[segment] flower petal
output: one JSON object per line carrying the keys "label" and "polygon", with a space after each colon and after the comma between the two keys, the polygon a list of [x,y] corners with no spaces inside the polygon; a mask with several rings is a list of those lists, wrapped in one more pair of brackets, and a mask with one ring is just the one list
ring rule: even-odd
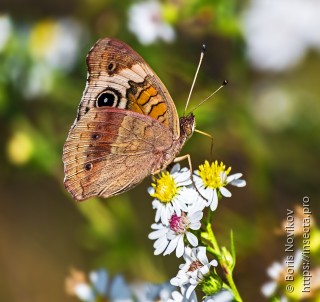
{"label": "flower petal", "polygon": [[[184,265],[188,266],[188,263],[192,263],[194,259],[192,258],[195,258],[191,256],[193,256],[192,250],[188,245],[185,249],[183,257],[186,262],[186,264]],[[189,269],[188,267],[187,270]]]}
{"label": "flower petal", "polygon": [[123,277],[119,275],[113,279],[110,290],[110,300],[116,302],[128,302],[132,301],[131,296],[131,292],[129,287],[125,282]]}
{"label": "flower petal", "polygon": [[277,283],[275,281],[271,281],[271,282],[266,283],[261,287],[261,291],[264,296],[269,297],[273,295],[277,287]]}
{"label": "flower petal", "polygon": [[230,302],[234,301],[234,297],[232,293],[228,290],[222,290],[218,292],[211,296],[207,296],[203,301],[204,302]]}
{"label": "flower petal", "polygon": [[155,240],[154,245],[153,243],[154,248],[158,248],[158,247],[162,244],[160,243],[164,241],[168,243],[168,239],[167,236],[163,236]]}
{"label": "flower petal", "polygon": [[237,179],[241,178],[243,174],[241,173],[234,173],[236,174],[229,175],[227,178],[227,183],[229,183]]}
{"label": "flower petal", "polygon": [[213,199],[210,205],[210,207],[211,211],[215,211],[217,209],[218,203],[218,197],[216,189],[213,192]]}
{"label": "flower petal", "polygon": [[233,181],[229,183],[232,185],[238,187],[242,187],[246,186],[246,181],[241,179],[236,179],[238,180],[233,180]]}
{"label": "flower petal", "polygon": [[209,262],[210,267],[211,266],[216,266],[214,267],[218,266],[218,264],[217,260],[213,259],[213,260]]}
{"label": "flower petal", "polygon": [[165,250],[164,255],[167,255],[172,253],[177,246],[179,241],[179,237],[183,236],[181,235],[176,236],[173,240],[172,239],[168,245],[167,249]]}
{"label": "flower petal", "polygon": [[180,164],[178,163],[176,163],[172,168],[170,172],[170,174],[172,174],[176,173],[180,171]]}
{"label": "flower petal", "polygon": [[207,265],[209,263],[208,259],[206,255],[206,248],[203,246],[201,246],[197,248],[198,252],[197,254],[197,258],[203,265]]}
{"label": "flower petal", "polygon": [[178,244],[176,250],[176,254],[177,258],[181,258],[179,257],[183,256],[185,247],[184,246],[184,237],[182,234],[179,239]]}
{"label": "flower petal", "polygon": [[192,222],[196,222],[201,220],[203,216],[203,212],[200,210],[201,211],[197,211],[190,214],[189,212],[188,216],[190,221]]}
{"label": "flower petal", "polygon": [[156,192],[155,191],[154,187],[148,187],[147,192],[150,194],[148,195],[152,195]]}
{"label": "flower petal", "polygon": [[161,222],[165,225],[169,225],[169,220],[171,217],[173,213],[173,208],[171,204],[165,204],[167,205],[162,205],[161,210]]}
{"label": "flower petal", "polygon": [[150,233],[149,233],[148,237],[150,240],[154,240],[159,238],[165,235],[168,231],[168,227],[166,227],[162,225],[164,227],[161,229],[159,229]]}
{"label": "flower petal", "polygon": [[191,178],[190,171],[187,169],[183,169],[185,170],[181,170],[179,174],[178,172],[175,176],[174,174],[174,178],[179,187],[187,185],[184,183],[190,184],[192,183]]}
{"label": "flower petal", "polygon": [[208,274],[209,272],[209,268],[206,264],[205,266],[203,266],[198,269],[200,273],[204,276]]}
{"label": "flower petal", "polygon": [[179,269],[177,276],[171,279],[170,282],[172,285],[177,286],[182,286],[188,283],[189,283],[189,277],[184,271],[180,270]]}
{"label": "flower petal", "polygon": [[156,209],[155,220],[155,222],[158,222],[160,220],[161,216],[161,210],[163,206],[159,201],[155,199],[152,203],[153,210],[154,209]]}
{"label": "flower petal", "polygon": [[177,197],[172,203],[173,209],[174,207],[174,212],[179,216],[181,216],[181,204],[184,204],[182,203],[183,202],[179,203],[179,198]]}
{"label": "flower petal", "polygon": [[155,248],[154,255],[158,255],[162,253],[163,253],[167,246],[169,242],[169,241],[165,239],[167,238],[160,238],[156,241],[155,242],[153,246]]}
{"label": "flower petal", "polygon": [[195,235],[190,232],[188,232],[187,231],[186,236],[190,244],[195,247],[198,245],[198,239]]}
{"label": "flower petal", "polygon": [[90,273],[89,278],[94,287],[98,293],[102,295],[106,294],[107,288],[108,283],[109,279],[108,273],[103,269],[99,269]]}
{"label": "flower petal", "polygon": [[282,265],[278,262],[274,262],[267,270],[267,274],[273,279],[278,279],[278,277],[279,277],[283,270],[283,265]]}
{"label": "flower petal", "polygon": [[94,301],[95,297],[94,293],[92,289],[88,284],[80,283],[81,284],[77,284],[74,288],[74,292],[77,297],[83,301],[87,301],[89,302]]}
{"label": "flower petal", "polygon": [[201,225],[201,222],[193,222],[195,223],[191,223],[189,227],[189,228],[193,230],[197,230],[200,229]]}
{"label": "flower petal", "polygon": [[159,223],[153,223],[151,226],[152,229],[157,230],[162,229],[164,227],[163,224]]}
{"label": "flower petal", "polygon": [[186,297],[188,301],[190,297],[195,288],[196,288],[197,284],[195,285],[190,285],[187,290],[186,293]]}
{"label": "flower petal", "polygon": [[[202,197],[205,197],[208,201],[208,203],[212,202],[212,200],[214,196],[214,190],[211,190],[213,189],[208,187],[204,189],[205,191],[205,195]],[[200,193],[202,194],[201,190]]]}
{"label": "flower petal", "polygon": [[232,195],[230,191],[224,187],[220,187],[219,189],[221,194],[225,197],[231,197]]}

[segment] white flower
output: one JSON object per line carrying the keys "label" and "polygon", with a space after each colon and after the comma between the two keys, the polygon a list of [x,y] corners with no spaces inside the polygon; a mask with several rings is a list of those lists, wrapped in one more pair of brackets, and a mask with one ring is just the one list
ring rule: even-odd
{"label": "white flower", "polygon": [[166,282],[161,284],[151,286],[147,292],[147,298],[148,298],[152,301],[167,302],[174,288],[171,284]]}
{"label": "white flower", "polygon": [[77,59],[80,47],[79,46],[84,35],[84,30],[80,24],[75,20],[70,18],[66,18],[55,21],[43,21],[36,24],[30,34],[30,51],[35,61],[42,61],[46,64],[48,68],[57,68],[62,70],[69,71],[74,65]]}
{"label": "white flower", "polygon": [[133,301],[150,302],[167,302],[171,296],[172,293],[175,289],[176,288],[169,283],[167,282],[159,284],[143,283],[145,284],[134,284],[131,288],[135,295],[135,300]]}
{"label": "white flower", "polygon": [[39,22],[32,28],[29,38],[29,48],[33,63],[28,75],[26,84],[23,88],[23,92],[26,98],[31,99],[38,96],[44,95],[50,92],[54,85],[55,73],[57,70],[65,72],[69,72],[73,67],[77,60],[82,40],[85,35],[85,31],[79,23],[73,19],[69,18],[58,20],[47,20]]}
{"label": "white flower", "polygon": [[203,301],[204,302],[232,302],[233,300],[233,295],[230,291],[226,290],[223,290],[211,296],[207,296]]}
{"label": "white flower", "polygon": [[186,287],[184,286],[180,288],[180,291],[173,291],[172,294],[172,298],[167,301],[170,302],[195,302],[199,301],[197,299],[196,293],[193,291],[188,299],[186,297]]}
{"label": "white flower", "polygon": [[294,93],[291,89],[286,89],[278,85],[279,83],[276,84],[266,85],[262,87],[257,90],[254,96],[254,103],[252,103],[252,112],[257,123],[269,131],[277,132],[281,130],[291,126],[292,122],[296,118],[297,114],[297,110],[299,110],[298,101],[295,100]]}
{"label": "white flower", "polygon": [[311,0],[307,1],[301,0],[254,0],[249,2],[250,5],[244,14],[243,21],[243,29],[245,38],[247,45],[247,53],[249,58],[255,67],[261,69],[277,71],[281,71],[289,68],[297,64],[303,57],[308,48],[313,47],[320,48],[320,17],[319,19],[320,4],[320,0]]}
{"label": "white flower", "polygon": [[169,221],[169,225],[159,224],[152,224],[151,228],[155,230],[148,235],[149,239],[156,240],[154,244],[155,251],[154,254],[157,255],[163,253],[163,255],[171,254],[176,249],[176,255],[179,259],[183,255],[185,248],[184,238],[186,237],[189,243],[194,247],[198,245],[198,238],[188,230],[196,230],[200,229],[201,225],[200,221],[203,216],[203,211],[197,211],[195,212],[185,213],[183,211],[179,217],[175,212],[172,216]]}
{"label": "white flower", "polygon": [[49,91],[53,88],[54,80],[53,73],[51,68],[48,68],[47,64],[46,64],[42,62],[38,62],[38,63],[33,64],[29,71],[29,75],[27,80],[26,85],[23,90],[24,94],[26,98],[30,99],[37,96],[45,94],[51,92]]}
{"label": "white flower", "polygon": [[126,285],[124,278],[120,275],[116,275],[118,276],[115,276],[110,286],[109,293],[110,300],[114,302],[133,302],[130,289],[127,284]]}
{"label": "white flower", "polygon": [[191,189],[185,187],[192,183],[189,169],[185,168],[180,169],[180,165],[178,163],[172,168],[171,173],[167,172],[166,173],[162,172],[158,178],[154,178],[154,182],[151,187],[148,188],[148,191],[151,196],[155,198],[152,203],[154,209],[156,209],[155,221],[157,222],[161,219],[161,223],[167,225],[169,224],[169,220],[174,212],[178,215],[181,215],[181,211],[188,212],[187,204],[190,204],[192,201],[190,191]]}
{"label": "white flower", "polygon": [[218,264],[216,260],[208,261],[206,254],[206,248],[202,246],[195,248],[186,247],[185,250],[184,259],[186,263],[179,266],[179,271],[176,277],[172,278],[170,281],[171,284],[179,287],[186,286],[187,290],[186,291],[186,298],[189,299],[191,294],[199,283],[204,280],[207,275],[209,274],[211,266],[217,266]]}
{"label": "white flower", "polygon": [[134,33],[142,44],[152,44],[159,38],[167,42],[171,42],[175,37],[175,33],[172,27],[168,24],[164,22],[161,10],[161,4],[157,1],[147,1],[132,5],[129,11],[129,22],[128,26],[130,31]]}
{"label": "white flower", "polygon": [[242,187],[246,185],[245,181],[241,179],[242,175],[241,173],[238,173],[228,176],[230,172],[231,168],[226,169],[225,165],[221,161],[220,165],[217,160],[210,165],[208,161],[205,161],[205,163],[199,166],[199,170],[195,170],[194,181],[196,186],[199,192],[203,197],[207,199],[207,206],[209,206],[212,211],[216,210],[218,203],[218,192],[225,197],[231,197],[231,193],[225,186],[229,184],[239,187]]}
{"label": "white flower", "polygon": [[116,302],[132,302],[131,293],[129,288],[124,281],[123,277],[118,275],[112,281],[109,285],[109,278],[108,273],[104,270],[101,269],[96,271],[91,272],[89,276],[90,284],[84,282],[76,284],[74,287],[74,292],[77,297],[83,301],[88,302],[93,302],[97,300],[97,297],[109,297],[111,301]]}
{"label": "white flower", "polygon": [[285,282],[285,274],[287,271],[289,263],[292,267],[294,273],[297,273],[300,266],[302,262],[302,252],[299,248],[295,254],[292,260],[287,259],[289,258],[285,258],[282,263],[276,262],[275,262],[267,269],[267,273],[273,280],[264,284],[261,289],[262,294],[267,297],[268,297],[272,296],[275,292],[279,284]]}
{"label": "white flower", "polygon": [[6,15],[0,15],[0,52],[3,50],[6,45],[6,44],[10,37],[12,30],[12,26],[10,18]]}
{"label": "white flower", "polygon": [[192,185],[191,190],[189,190],[188,195],[189,195],[188,198],[190,201],[191,202],[187,205],[188,209],[188,213],[189,212],[203,211],[207,204],[207,200],[204,199]]}

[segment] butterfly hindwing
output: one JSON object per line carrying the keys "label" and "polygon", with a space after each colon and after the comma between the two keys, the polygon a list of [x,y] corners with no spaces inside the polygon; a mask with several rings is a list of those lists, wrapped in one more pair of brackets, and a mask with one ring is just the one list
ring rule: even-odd
{"label": "butterfly hindwing", "polygon": [[99,109],[93,108],[71,129],[64,147],[64,153],[63,160],[65,164],[65,186],[76,200],[82,200],[96,195],[106,197],[112,196],[126,191],[141,181],[147,176],[159,169],[159,165],[163,160],[163,151],[169,149],[172,144],[172,137],[168,129],[156,120],[127,110],[111,109]]}

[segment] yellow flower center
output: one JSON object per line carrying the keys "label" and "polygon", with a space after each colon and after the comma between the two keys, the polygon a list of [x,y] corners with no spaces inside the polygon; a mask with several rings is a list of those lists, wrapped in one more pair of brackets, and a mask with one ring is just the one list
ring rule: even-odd
{"label": "yellow flower center", "polygon": [[199,166],[199,175],[203,181],[205,187],[209,187],[215,189],[216,189],[225,185],[226,178],[221,176],[223,176],[223,175],[227,176],[230,172],[231,171],[231,167],[229,167],[226,171],[226,167],[222,162],[218,163],[218,161],[212,162],[211,166],[208,161],[204,161],[206,162],[204,164]]}
{"label": "yellow flower center", "polygon": [[152,183],[153,188],[154,186],[155,192],[152,194],[150,194],[151,196],[156,198],[161,201],[161,202],[166,203],[170,202],[177,193],[179,189],[176,185],[176,184],[173,177],[171,176],[169,172],[164,173],[163,171],[159,179],[154,178],[154,183]]}

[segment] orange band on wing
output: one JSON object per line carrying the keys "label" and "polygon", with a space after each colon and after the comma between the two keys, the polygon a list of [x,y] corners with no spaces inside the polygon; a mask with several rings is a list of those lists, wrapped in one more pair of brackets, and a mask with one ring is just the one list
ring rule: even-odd
{"label": "orange band on wing", "polygon": [[137,103],[142,106],[144,106],[151,98],[152,97],[156,96],[158,92],[157,91],[154,87],[150,86],[142,91],[137,100]]}
{"label": "orange band on wing", "polygon": [[168,126],[168,123],[166,117],[167,106],[166,105],[158,94],[157,90],[152,86],[149,86],[149,87],[143,90],[139,96],[137,100],[137,103],[141,106],[143,106],[143,110],[146,114]]}
{"label": "orange band on wing", "polygon": [[128,107],[126,107],[130,110],[147,115],[157,120],[164,125],[169,126],[168,122],[167,113],[167,105],[164,99],[155,87],[151,85],[147,79],[142,83],[137,83],[129,80],[130,87],[127,91]]}
{"label": "orange band on wing", "polygon": [[165,103],[163,102],[160,103],[160,102],[150,108],[152,109],[151,110],[148,115],[154,118],[155,119],[159,120],[163,120],[163,122],[166,126],[167,124],[167,119],[165,119],[165,116],[167,108]]}

